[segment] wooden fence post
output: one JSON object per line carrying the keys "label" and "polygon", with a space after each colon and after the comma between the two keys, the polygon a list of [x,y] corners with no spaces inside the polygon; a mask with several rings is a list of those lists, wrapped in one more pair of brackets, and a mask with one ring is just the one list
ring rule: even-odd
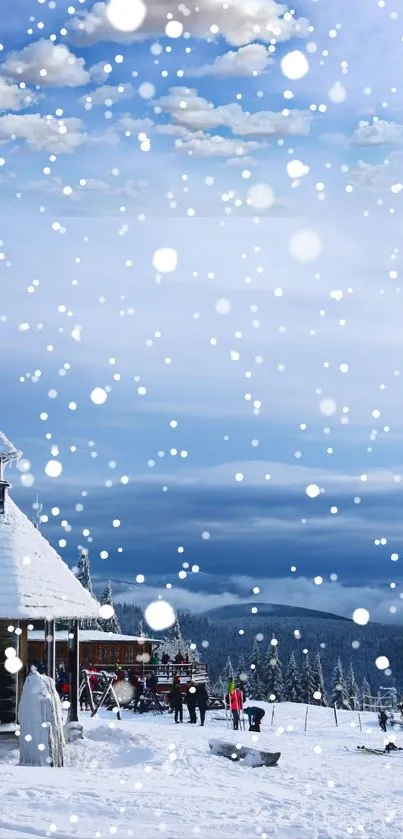
{"label": "wooden fence post", "polygon": [[334,712],[335,722],[336,727],[338,727],[338,719],[336,705],[334,705],[333,708]]}
{"label": "wooden fence post", "polygon": [[271,718],[271,724],[272,726],[274,722],[275,710],[275,705],[273,705],[272,713]]}
{"label": "wooden fence post", "polygon": [[304,730],[306,733],[307,729],[307,725],[309,709],[309,705],[308,704],[306,708],[305,719]]}
{"label": "wooden fence post", "polygon": [[360,713],[358,713],[358,717],[360,729],[361,733],[362,731],[362,725]]}

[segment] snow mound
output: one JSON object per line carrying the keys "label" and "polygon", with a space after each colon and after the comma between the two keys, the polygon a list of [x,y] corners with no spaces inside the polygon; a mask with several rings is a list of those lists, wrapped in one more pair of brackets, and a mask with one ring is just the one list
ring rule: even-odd
{"label": "snow mound", "polygon": [[156,763],[160,762],[159,757],[149,744],[147,737],[141,736],[124,729],[102,725],[92,730],[86,731],[84,740],[76,740],[69,750],[66,758],[70,767],[96,769],[108,765],[112,765],[117,768],[124,768]]}

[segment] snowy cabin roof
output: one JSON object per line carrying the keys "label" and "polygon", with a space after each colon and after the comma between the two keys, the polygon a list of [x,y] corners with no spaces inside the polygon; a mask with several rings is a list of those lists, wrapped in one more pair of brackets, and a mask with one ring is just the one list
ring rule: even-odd
{"label": "snowy cabin roof", "polygon": [[16,449],[12,442],[10,441],[2,431],[0,431],[0,457],[5,464],[9,463],[20,458],[22,453],[20,450]]}
{"label": "snowy cabin roof", "polygon": [[[113,643],[136,642],[140,644],[144,642],[161,643],[159,640],[142,636],[136,636],[112,633],[104,632],[100,630],[80,630],[80,642],[84,643],[88,642]],[[44,631],[32,630],[28,632],[28,640],[40,641],[44,640]],[[57,630],[55,636],[57,642],[68,641],[68,630]]]}
{"label": "snowy cabin roof", "polygon": [[0,516],[0,564],[1,574],[0,597],[0,619],[32,619],[81,618],[99,617],[99,604],[79,582],[67,565],[8,495],[7,495],[4,516]]}

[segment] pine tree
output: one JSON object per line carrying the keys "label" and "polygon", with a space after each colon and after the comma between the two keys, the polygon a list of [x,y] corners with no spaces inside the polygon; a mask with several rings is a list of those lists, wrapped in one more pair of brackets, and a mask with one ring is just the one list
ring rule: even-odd
{"label": "pine tree", "polygon": [[236,674],[236,682],[248,693],[248,688],[249,676],[248,669],[243,655],[240,655],[237,663]]}
{"label": "pine tree", "polygon": [[352,710],[358,710],[360,706],[359,694],[359,690],[356,681],[353,666],[351,661],[350,663],[346,683],[350,706]]}
{"label": "pine tree", "polygon": [[105,605],[111,606],[114,610],[113,615],[109,618],[100,618],[99,623],[103,631],[119,634],[121,630],[118,619],[115,613],[112,590],[111,583],[112,582],[108,581],[100,601],[101,607]]}
{"label": "pine tree", "polygon": [[268,659],[266,667],[265,690],[266,697],[272,702],[282,702],[284,699],[284,683],[282,665],[278,655],[277,645],[271,644],[268,653]]}
{"label": "pine tree", "polygon": [[303,658],[301,670],[301,679],[302,699],[305,704],[314,704],[314,694],[316,690],[315,676],[310,663],[309,654],[305,653]]}
{"label": "pine tree", "polygon": [[248,694],[249,698],[255,701],[262,701],[266,699],[265,692],[265,687],[264,683],[261,678],[259,670],[255,665],[251,665],[250,675],[248,681]]}
{"label": "pine tree", "polygon": [[320,694],[320,698],[314,698],[313,702],[317,705],[326,706],[327,704],[327,699],[321,660],[320,652],[317,652],[312,668],[315,687],[315,693]]}
{"label": "pine tree", "polygon": [[255,639],[252,650],[250,661],[249,691],[249,697],[256,701],[262,701],[265,697],[265,686],[263,678],[263,663],[261,650],[258,641]]}
{"label": "pine tree", "polygon": [[361,710],[366,711],[372,710],[373,703],[372,696],[372,691],[371,686],[369,682],[366,677],[363,680],[361,688]]}
{"label": "pine tree", "polygon": [[[91,579],[89,553],[87,549],[83,548],[80,553],[80,558],[76,573],[76,577],[83,587],[96,599],[93,592]],[[101,628],[99,621],[95,619],[84,619],[79,621],[79,628],[83,630],[100,630]]]}
{"label": "pine tree", "polygon": [[331,705],[337,708],[350,710],[350,702],[341,661],[340,656],[333,671],[331,690]]}
{"label": "pine tree", "polygon": [[211,688],[210,695],[215,697],[219,697],[221,699],[226,696],[227,691],[227,687],[224,683],[221,674],[217,681],[212,684]]}
{"label": "pine tree", "polygon": [[296,662],[294,653],[292,651],[287,668],[284,687],[284,693],[286,701],[293,702],[302,702],[302,689],[299,671]]}
{"label": "pine tree", "polygon": [[225,685],[227,685],[230,680],[235,678],[235,671],[230,656],[229,656],[224,667],[223,671],[221,676]]}
{"label": "pine tree", "polygon": [[171,629],[169,635],[165,638],[163,643],[160,648],[161,654],[167,653],[171,661],[174,661],[175,657],[179,655],[186,656],[187,654],[190,663],[198,661],[198,655],[196,651],[192,649],[190,643],[183,638],[178,616],[176,616],[176,620]]}
{"label": "pine tree", "polygon": [[92,581],[91,582],[89,553],[87,549],[83,548],[80,553],[80,558],[77,570],[76,576],[78,580],[85,589],[93,596]]}

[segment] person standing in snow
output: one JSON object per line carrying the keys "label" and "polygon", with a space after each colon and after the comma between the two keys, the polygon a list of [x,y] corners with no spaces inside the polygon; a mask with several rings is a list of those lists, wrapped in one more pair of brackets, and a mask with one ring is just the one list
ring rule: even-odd
{"label": "person standing in snow", "polygon": [[378,716],[379,724],[381,728],[382,731],[386,733],[387,731],[387,721],[388,717],[386,712],[383,708],[379,713]]}
{"label": "person standing in snow", "polygon": [[88,686],[85,677],[84,673],[84,669],[81,665],[79,673],[80,686],[81,690],[80,697],[80,711],[88,711],[90,708],[90,698]]}
{"label": "person standing in snow", "polygon": [[[64,667],[60,667],[57,674],[56,685],[56,689],[61,699],[67,699],[69,694],[69,675]],[[42,672],[39,666],[36,668],[38,672]]]}
{"label": "person standing in snow", "polygon": [[205,718],[209,700],[208,692],[205,684],[199,684],[196,688],[196,703],[199,709],[200,713],[200,725],[204,727]]}
{"label": "person standing in snow", "polygon": [[265,715],[265,711],[262,709],[254,706],[252,707],[245,707],[244,710],[248,717],[249,727],[249,731],[256,732],[260,732],[261,730],[260,725],[262,720]]}
{"label": "person standing in snow", "polygon": [[134,692],[134,699],[133,708],[134,712],[137,712],[141,699],[144,693],[144,683],[136,674],[132,678],[132,685]]}
{"label": "person standing in snow", "polygon": [[196,709],[197,701],[196,691],[196,687],[192,681],[190,681],[187,686],[186,693],[186,703],[188,708],[189,716],[189,723],[193,724],[197,723]]}
{"label": "person standing in snow", "polygon": [[234,685],[234,689],[228,693],[228,704],[231,710],[232,717],[233,721],[233,726],[234,730],[238,730],[239,726],[240,714],[243,708],[243,694],[242,690]]}
{"label": "person standing in snow", "polygon": [[146,680],[146,686],[152,695],[155,695],[157,691],[158,685],[158,677],[153,671],[148,677]]}
{"label": "person standing in snow", "polygon": [[171,707],[174,712],[175,723],[183,723],[183,699],[180,684],[180,679],[177,675],[174,679],[170,694],[170,699]]}

